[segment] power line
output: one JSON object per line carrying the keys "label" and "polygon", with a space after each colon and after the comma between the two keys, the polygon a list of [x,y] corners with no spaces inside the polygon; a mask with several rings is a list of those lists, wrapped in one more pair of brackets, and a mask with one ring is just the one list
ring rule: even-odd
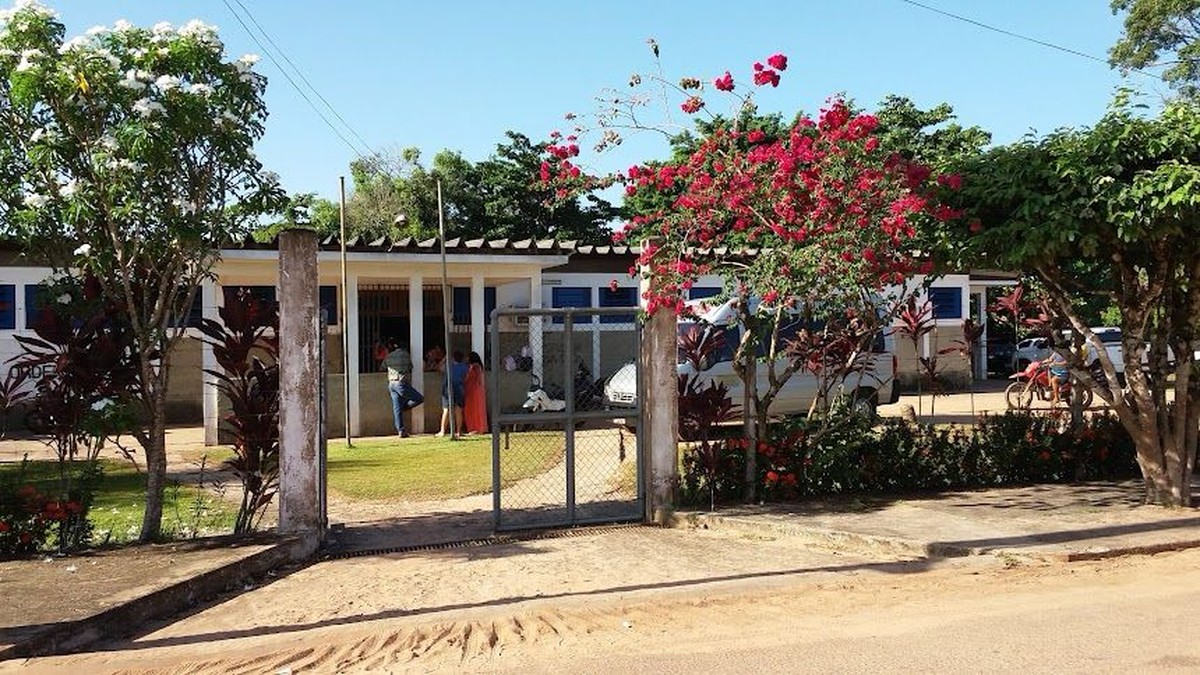
{"label": "power line", "polygon": [[[1041,46],[1105,64],[1106,66],[1110,65],[1107,59],[1043,40],[1018,33],[950,12],[912,0],[899,0],[903,3],[984,29]],[[1131,68],[1127,71],[1158,80],[1162,80],[1161,76],[1145,71]]]}
{"label": "power line", "polygon": [[[339,139],[356,155],[360,157],[364,155],[328,118],[284,68],[262,41],[250,28],[230,3],[229,0],[222,1],[245,31],[274,64],[302,98]],[[366,155],[371,153],[368,146]]]}
{"label": "power line", "polygon": [[344,126],[364,148],[370,149],[370,144],[366,142],[323,95],[316,88],[290,58],[285,50],[280,46],[276,42],[255,17],[252,12],[241,0],[234,0],[253,24],[261,33],[281,57],[288,63],[299,78],[309,89]]}

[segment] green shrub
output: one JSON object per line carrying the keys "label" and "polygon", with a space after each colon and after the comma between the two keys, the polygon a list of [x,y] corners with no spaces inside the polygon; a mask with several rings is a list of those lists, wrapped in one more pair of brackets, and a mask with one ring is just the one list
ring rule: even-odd
{"label": "green shrub", "polygon": [[[767,501],[793,500],[806,497],[850,493],[904,493],[1025,484],[1137,477],[1138,473],[1132,440],[1113,416],[1100,415],[1087,418],[1079,431],[1067,432],[1056,418],[1022,413],[1011,413],[984,417],[971,428],[947,428],[888,419],[875,426],[862,419],[852,418],[814,440],[806,420],[799,418],[772,425],[758,449],[759,491]],[[710,477],[698,449],[688,448],[683,455],[682,496],[685,503],[704,504],[711,490],[718,501],[733,501],[743,492],[745,477],[741,452],[747,445],[744,439],[727,439],[719,449],[718,471]]]}

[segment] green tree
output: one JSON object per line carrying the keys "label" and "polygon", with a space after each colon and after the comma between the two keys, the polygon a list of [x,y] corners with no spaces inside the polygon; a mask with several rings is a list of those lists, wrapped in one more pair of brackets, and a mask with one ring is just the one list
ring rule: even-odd
{"label": "green tree", "polygon": [[[1113,409],[1136,443],[1147,503],[1188,506],[1200,420],[1200,388],[1192,358],[1200,317],[1200,141],[1200,107],[1184,98],[1171,103],[1156,117],[1143,116],[1122,93],[1101,121],[1089,129],[1068,130],[994,149],[971,166],[962,196],[981,221],[972,223],[970,244],[991,263],[1036,274],[1060,315],[1091,344],[1104,374],[1090,372],[1078,353],[1070,354],[1071,373],[1091,388]],[[1129,391],[1121,389],[1112,361],[1082,313],[1079,297],[1099,293],[1118,308]]]}
{"label": "green tree", "polygon": [[[499,144],[493,156],[474,164],[457,152],[443,149],[426,168],[416,147],[355,160],[351,168],[354,190],[348,201],[350,232],[361,235],[427,238],[438,236],[437,183],[441,181],[447,237],[498,239],[554,238],[595,243],[608,239],[607,223],[615,217],[616,210],[606,201],[591,195],[586,202],[554,203],[552,189],[540,183],[536,178],[546,143],[535,144],[523,135],[509,130],[506,143]],[[399,224],[396,219],[402,213],[406,218]]]}
{"label": "green tree", "polygon": [[278,209],[283,198],[275,175],[264,172],[252,149],[263,132],[265,79],[251,70],[256,56],[228,62],[215,29],[194,20],[177,30],[164,22],[146,30],[122,22],[64,41],[64,25],[45,7],[29,1],[3,15],[0,42],[0,229],[24,242],[26,250],[64,275],[91,275],[101,284],[103,294],[129,316],[138,359],[139,382],[127,395],[142,408],[144,424],[134,432],[145,451],[148,471],[146,507],[140,538],[150,540],[160,533],[163,490],[166,482],[165,415],[169,355],[182,337],[181,322],[203,281],[211,277],[221,242],[249,233],[259,216]]}
{"label": "green tree", "polygon": [[1124,13],[1124,34],[1109,51],[1110,64],[1125,69],[1140,69],[1159,66],[1166,67],[1162,72],[1163,79],[1189,97],[1197,93],[1200,80],[1200,0],[1111,0],[1111,8],[1114,14]]}

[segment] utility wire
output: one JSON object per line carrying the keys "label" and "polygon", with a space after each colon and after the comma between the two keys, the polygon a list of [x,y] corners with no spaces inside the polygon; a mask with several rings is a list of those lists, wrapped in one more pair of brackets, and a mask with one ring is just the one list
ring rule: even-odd
{"label": "utility wire", "polygon": [[[899,0],[903,3],[984,29],[1051,49],[1105,64],[1106,66],[1110,65],[1109,60],[1074,49],[1018,33],[950,12],[912,0]],[[1157,80],[1163,80],[1160,75],[1137,69],[1130,68],[1125,70]]]}
{"label": "utility wire", "polygon": [[[228,0],[222,0],[223,4],[226,6],[246,32],[254,41],[260,49],[276,66],[301,97],[330,129],[356,156],[363,158],[364,154],[337,127],[310,98],[301,86],[297,83],[274,55],[241,17]],[[365,145],[366,155],[370,155],[370,148]]]}
{"label": "utility wire", "polygon": [[240,0],[234,0],[239,7],[243,10],[251,22],[258,29],[268,42],[292,69],[299,78],[363,147],[369,150],[370,146],[342,116],[337,110],[317,89],[291,59],[286,52],[270,35],[255,17],[251,10]]}

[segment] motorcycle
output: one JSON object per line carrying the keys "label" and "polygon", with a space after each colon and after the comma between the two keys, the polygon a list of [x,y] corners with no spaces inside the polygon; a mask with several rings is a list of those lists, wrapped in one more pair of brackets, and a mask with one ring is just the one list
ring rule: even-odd
{"label": "motorcycle", "polygon": [[[531,382],[523,409],[529,412],[557,412],[565,410],[566,404],[564,393],[559,387],[551,385],[543,385],[539,377],[531,374]],[[574,390],[575,410],[579,411],[600,409],[603,391],[603,380],[593,380],[590,370],[580,362],[574,377]]]}
{"label": "motorcycle", "polygon": [[[1053,402],[1053,392],[1050,382],[1049,366],[1043,361],[1032,361],[1025,369],[1012,374],[1008,378],[1015,380],[1005,389],[1005,398],[1008,409],[1030,410],[1034,399],[1046,402]],[[1093,393],[1088,387],[1079,386],[1069,378],[1059,385],[1060,400],[1071,401],[1077,395],[1083,408],[1088,408],[1093,400]]]}

